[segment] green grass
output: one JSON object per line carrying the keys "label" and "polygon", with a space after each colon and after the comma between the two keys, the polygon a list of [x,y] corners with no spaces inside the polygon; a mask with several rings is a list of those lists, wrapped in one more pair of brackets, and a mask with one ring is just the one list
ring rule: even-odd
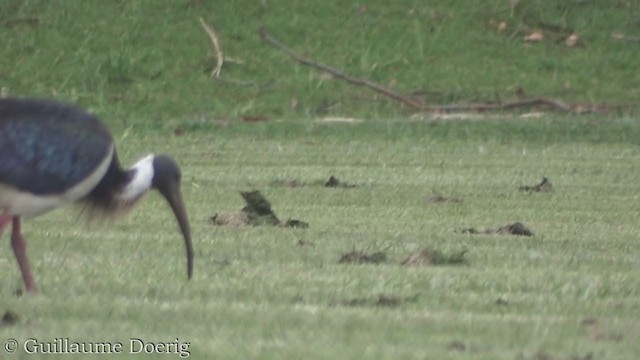
{"label": "green grass", "polygon": [[[431,104],[515,98],[515,90],[521,87],[530,95],[547,95],[578,102],[634,103],[640,95],[640,76],[634,69],[637,53],[635,44],[611,39],[613,31],[632,37],[640,33],[637,17],[640,9],[633,1],[589,2],[525,0],[512,12],[507,0],[410,1],[338,1],[240,1],[216,2],[197,0],[78,1],[6,0],[0,4],[0,41],[5,45],[0,64],[0,86],[9,94],[70,99],[107,115],[115,122],[131,124],[137,118],[167,120],[202,114],[233,118],[243,115],[264,115],[278,118],[317,117],[346,114],[370,118],[403,116],[407,109],[379,95],[323,76],[319,71],[296,64],[258,38],[257,30],[262,26],[297,51],[352,74],[385,84],[395,82],[399,92],[422,92]],[[217,30],[225,55],[230,58],[222,70],[223,79],[212,79],[208,76],[215,61],[209,40],[197,21],[200,16]],[[538,29],[546,30],[546,41],[531,45],[523,42],[524,33]],[[580,34],[581,45],[570,49],[562,43],[569,30]],[[502,34],[489,24],[505,21],[508,29]]]}
{"label": "green grass", "polygon": [[[129,133],[119,144],[126,162],[133,161],[147,149],[174,153],[184,167],[184,190],[192,221],[197,258],[194,279],[186,282],[184,249],[170,213],[156,194],[148,197],[130,216],[113,223],[84,225],[73,208],[55,212],[24,223],[32,264],[43,293],[19,298],[11,294],[22,284],[11,251],[4,251],[0,259],[5,275],[0,286],[0,309],[11,309],[21,317],[18,325],[0,328],[0,337],[51,339],[65,336],[77,341],[122,341],[127,349],[130,336],[150,341],[190,341],[191,358],[458,358],[533,359],[544,352],[558,360],[592,353],[595,358],[633,359],[639,350],[637,310],[640,302],[635,246],[638,232],[639,188],[634,163],[638,157],[638,125],[630,119],[557,118],[486,123],[433,124],[399,121],[328,125],[311,121],[302,126],[297,122],[250,124],[235,122],[214,131],[198,129],[177,137],[168,129],[122,130]],[[212,213],[237,211],[244,205],[238,190],[261,189],[280,218],[294,217],[311,223],[305,230],[267,227],[214,227],[207,222]],[[468,265],[407,268],[397,265],[411,252],[427,247],[451,254],[466,248]],[[454,230],[466,227],[495,227],[521,220],[536,233],[533,238],[458,234]],[[352,250],[385,251],[389,261],[380,265],[338,264],[341,254]],[[553,181],[554,193],[529,194],[516,191],[519,185],[537,183],[543,174]],[[331,174],[360,187],[331,189],[316,185]],[[460,197],[463,203],[431,204],[424,200],[435,193]],[[294,178],[309,185],[291,189],[273,180]],[[375,306],[380,295],[401,299],[396,306]],[[586,319],[596,319],[596,326],[580,325]],[[463,344],[464,352],[451,348]],[[296,245],[302,238],[309,246]]]}
{"label": "green grass", "polygon": [[[633,113],[604,116],[550,116],[528,119],[506,114],[481,120],[427,122],[414,117],[398,104],[291,62],[285,55],[261,42],[256,31],[262,25],[297,51],[354,74],[387,84],[393,80],[403,92],[425,91],[429,102],[481,101],[511,97],[519,86],[532,95],[548,95],[579,102],[629,103],[638,100],[640,85],[635,45],[610,38],[612,31],[638,36],[638,7],[633,1],[560,1],[524,0],[512,11],[507,1],[381,1],[355,2],[333,1],[81,1],[7,0],[0,3],[0,88],[3,94],[67,99],[100,114],[113,130],[122,162],[129,164],[149,152],[173,154],[183,167],[183,191],[191,217],[196,254],[194,279],[187,281],[182,241],[168,209],[157,194],[150,195],[127,216],[115,221],[87,221],[72,207],[29,220],[24,225],[32,267],[42,292],[35,296],[14,296],[23,283],[8,245],[0,254],[0,314],[10,309],[20,317],[16,325],[0,324],[0,338],[101,342],[121,341],[127,353],[130,337],[152,342],[189,342],[192,359],[544,359],[635,359],[640,351],[639,331],[640,285],[638,270],[640,123]],[[310,222],[308,230],[265,227],[215,227],[208,222],[214,213],[237,211],[245,205],[238,191],[261,190],[281,220],[292,218]],[[404,267],[399,265],[410,253],[426,248],[446,254],[464,253],[465,266]],[[527,45],[514,30],[555,27],[578,31],[583,46],[567,49],[552,31],[541,44]],[[215,26],[227,56],[242,62],[226,62],[222,80],[208,77],[214,58],[198,16]],[[464,228],[494,228],[519,221],[533,229],[534,237],[471,235],[455,232]],[[387,253],[384,264],[339,264],[340,255],[354,250]],[[538,183],[546,175],[554,185],[553,193],[522,193],[517,187]],[[358,187],[329,189],[320,185],[331,175]],[[358,117],[366,121],[353,124],[321,122],[324,116]],[[424,200],[436,194],[461,198],[463,202],[434,204]],[[241,122],[241,115],[266,115],[270,121],[255,123]],[[0,359],[45,358],[20,352],[11,356],[0,350]],[[509,31],[499,35],[491,21],[506,21]],[[286,187],[287,180],[297,180],[307,186]],[[146,358],[125,353],[117,358]]]}

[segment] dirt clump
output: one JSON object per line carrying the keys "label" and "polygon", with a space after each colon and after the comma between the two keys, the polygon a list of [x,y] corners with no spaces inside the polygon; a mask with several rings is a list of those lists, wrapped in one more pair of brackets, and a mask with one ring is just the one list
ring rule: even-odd
{"label": "dirt clump", "polygon": [[461,203],[463,200],[461,198],[455,197],[449,197],[438,194],[425,198],[425,202],[430,203]]}
{"label": "dirt clump", "polygon": [[11,326],[15,325],[17,324],[19,320],[19,316],[14,311],[10,310],[6,310],[0,320],[0,327]]}
{"label": "dirt clump", "polygon": [[239,192],[247,204],[239,212],[231,213],[214,214],[209,220],[214,225],[220,226],[225,225],[237,226],[250,225],[254,226],[267,225],[297,228],[308,228],[309,224],[303,221],[294,219],[289,219],[284,222],[280,221],[276,214],[272,211],[271,203],[257,190],[245,192]]}
{"label": "dirt clump", "polygon": [[306,183],[297,179],[277,179],[273,181],[272,181],[270,185],[275,186],[282,186],[292,188],[302,187],[307,185]]}
{"label": "dirt clump", "polygon": [[339,179],[332,175],[331,175],[324,185],[325,187],[334,188],[340,187],[343,188],[353,188],[357,187],[357,185],[340,181]]}
{"label": "dirt clump", "polygon": [[387,257],[386,253],[382,252],[365,253],[365,252],[355,250],[350,252],[342,254],[338,262],[342,264],[347,263],[356,263],[361,264],[365,263],[378,264],[383,263],[387,261]]}
{"label": "dirt clump", "polygon": [[363,307],[382,307],[393,308],[398,307],[405,303],[416,302],[418,298],[418,295],[408,296],[410,297],[404,297],[392,294],[381,294],[376,297],[368,298],[369,297],[356,298],[341,300],[333,300],[328,304],[331,306]]}
{"label": "dirt clump", "polygon": [[475,234],[498,235],[505,235],[528,236],[532,236],[535,234],[528,227],[523,224],[519,222],[514,223],[510,224],[493,229],[478,230],[474,228],[467,228],[455,231],[464,234]]}
{"label": "dirt clump", "polygon": [[531,186],[521,186],[519,187],[519,191],[528,192],[549,192],[553,191],[553,186],[552,184],[547,177],[543,177],[541,183]]}
{"label": "dirt clump", "polygon": [[460,341],[455,340],[455,341],[450,342],[447,347],[450,350],[461,351],[461,352],[466,350],[466,347],[464,343]]}

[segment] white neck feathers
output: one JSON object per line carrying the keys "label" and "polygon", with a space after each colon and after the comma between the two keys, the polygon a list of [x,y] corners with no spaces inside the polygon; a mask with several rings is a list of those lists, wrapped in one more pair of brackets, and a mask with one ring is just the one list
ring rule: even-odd
{"label": "white neck feathers", "polygon": [[132,173],[132,178],[120,194],[121,199],[127,202],[132,202],[137,200],[151,188],[154,172],[153,165],[154,155],[149,155],[134,164],[130,170]]}

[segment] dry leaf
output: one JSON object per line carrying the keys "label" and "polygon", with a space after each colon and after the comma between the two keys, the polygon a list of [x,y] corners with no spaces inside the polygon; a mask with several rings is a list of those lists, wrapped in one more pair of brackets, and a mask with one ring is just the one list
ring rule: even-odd
{"label": "dry leaf", "polygon": [[527,42],[534,43],[543,40],[544,36],[542,32],[540,31],[535,31],[529,34],[530,35],[525,36],[524,41]]}
{"label": "dry leaf", "polygon": [[565,45],[569,47],[572,47],[576,45],[579,39],[579,37],[577,33],[572,33],[565,41]]}

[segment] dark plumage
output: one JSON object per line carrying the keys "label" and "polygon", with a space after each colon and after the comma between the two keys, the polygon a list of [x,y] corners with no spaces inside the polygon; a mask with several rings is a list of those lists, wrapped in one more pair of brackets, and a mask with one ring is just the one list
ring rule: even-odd
{"label": "dark plumage", "polygon": [[109,131],[96,117],[74,107],[54,102],[23,99],[0,99],[0,183],[10,184],[18,189],[37,195],[56,194],[80,182],[97,167],[112,149],[113,140]]}
{"label": "dark plumage", "polygon": [[158,190],[165,198],[173,211],[185,241],[188,278],[192,276],[193,256],[189,222],[180,191],[180,170],[175,160],[165,155],[145,157],[128,170],[121,168],[110,131],[97,117],[76,107],[52,101],[27,99],[0,99],[0,233],[11,221],[12,225],[11,243],[23,276],[27,291],[35,291],[36,287],[26,255],[26,244],[21,234],[20,217],[25,216],[35,216],[46,212],[70,202],[81,201],[97,209],[113,213],[132,207],[149,189]]}

